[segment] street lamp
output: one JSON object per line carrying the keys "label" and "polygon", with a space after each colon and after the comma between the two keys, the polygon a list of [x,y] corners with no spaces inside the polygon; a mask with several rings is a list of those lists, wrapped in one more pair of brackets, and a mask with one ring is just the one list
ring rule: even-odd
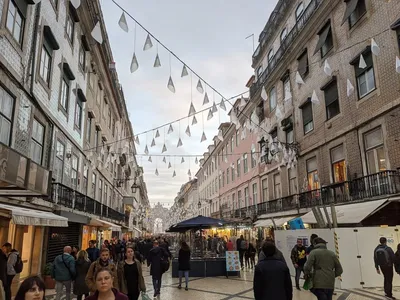
{"label": "street lamp", "polygon": [[201,201],[199,199],[198,205],[198,209],[202,208],[201,207]]}
{"label": "street lamp", "polygon": [[132,186],[131,187],[132,193],[134,194],[136,193],[138,188],[139,188],[139,184],[138,186],[136,182],[136,176],[134,179],[134,182]]}

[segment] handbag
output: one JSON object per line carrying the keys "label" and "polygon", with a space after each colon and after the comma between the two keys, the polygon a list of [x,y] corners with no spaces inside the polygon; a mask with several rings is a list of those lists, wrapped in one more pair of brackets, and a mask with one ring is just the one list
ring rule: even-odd
{"label": "handbag", "polygon": [[310,276],[308,277],[307,277],[303,285],[303,289],[306,290],[311,290],[313,287],[313,281],[311,276]]}

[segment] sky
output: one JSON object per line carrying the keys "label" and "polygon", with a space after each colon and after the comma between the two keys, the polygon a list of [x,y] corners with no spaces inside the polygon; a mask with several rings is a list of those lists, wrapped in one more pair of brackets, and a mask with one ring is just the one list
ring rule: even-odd
{"label": "sky", "polygon": [[[196,115],[198,123],[190,127],[191,138],[185,134],[186,127],[192,122],[192,118],[187,118],[191,101],[197,111],[212,106],[213,100],[219,105],[221,98],[202,82],[204,88],[208,95],[210,103],[203,106],[204,94],[199,93],[196,88],[199,77],[189,72],[189,76],[181,78],[183,64],[171,55],[153,39],[153,48],[143,51],[147,33],[126,14],[129,30],[128,34],[117,25],[123,11],[110,0],[101,0],[107,31],[120,81],[123,87],[129,115],[135,134],[139,134],[140,145],[136,145],[138,164],[144,167],[144,179],[147,186],[150,204],[161,202],[166,208],[171,206],[181,186],[189,180],[188,172],[189,168],[193,179],[200,166],[195,164],[196,156],[199,161],[217,133],[219,124],[229,120],[227,113],[231,109],[231,104],[226,103],[227,111],[219,110],[212,119],[207,120],[208,111]],[[204,0],[200,1],[188,0],[170,0],[166,1],[146,0],[114,0],[209,84],[226,98],[230,98],[248,90],[245,86],[254,71],[251,67],[251,58],[253,51],[252,38],[246,39],[250,35],[254,34],[254,43],[256,48],[259,36],[278,0]],[[153,129],[184,117],[184,120],[172,124],[174,132],[167,134],[169,126],[159,129],[160,137],[155,139],[156,146],[151,147],[152,140],[156,133]],[[140,68],[132,74],[129,70],[134,52]],[[173,79],[176,92],[172,93],[167,87],[169,76]],[[152,67],[158,51],[161,63],[160,69]],[[148,157],[144,155],[146,144],[152,157],[152,163],[148,161]],[[177,148],[178,137],[182,138],[183,146]],[[208,139],[200,143],[203,130]],[[163,144],[168,148],[166,152],[162,153]],[[167,163],[162,162],[165,154]],[[183,155],[185,162],[180,163]],[[172,168],[167,168],[170,161]],[[172,176],[175,169],[176,177]],[[157,168],[159,175],[155,174]]]}

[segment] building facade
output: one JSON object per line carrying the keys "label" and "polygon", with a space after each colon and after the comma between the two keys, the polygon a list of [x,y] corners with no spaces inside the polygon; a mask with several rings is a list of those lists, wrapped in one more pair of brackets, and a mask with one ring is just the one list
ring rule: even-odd
{"label": "building facade", "polygon": [[[122,88],[119,83],[106,31],[99,1],[83,1],[77,9],[67,0],[33,2],[27,1],[1,0],[0,5],[1,24],[0,29],[2,38],[0,44],[1,83],[0,140],[2,163],[0,199],[0,241],[10,241],[15,248],[21,250],[25,269],[19,278],[40,274],[43,263],[52,261],[65,245],[75,245],[86,249],[90,240],[96,240],[100,243],[115,236],[122,237],[124,233],[140,233],[138,210],[143,206],[149,206],[146,186],[143,180],[143,169],[137,165],[132,126],[129,119]],[[101,25],[104,42],[100,45],[90,35],[97,20]],[[138,188],[130,188],[134,182]],[[33,261],[35,256],[42,259]]]}

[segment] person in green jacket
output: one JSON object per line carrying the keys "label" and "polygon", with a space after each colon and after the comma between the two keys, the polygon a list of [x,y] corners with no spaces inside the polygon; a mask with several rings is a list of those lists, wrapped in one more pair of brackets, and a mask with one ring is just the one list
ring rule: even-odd
{"label": "person in green jacket", "polygon": [[314,241],[314,249],[310,254],[304,267],[304,272],[307,277],[312,277],[312,281],[313,285],[311,291],[316,296],[318,300],[332,300],[335,284],[335,278],[340,276],[343,272],[342,267],[335,253],[327,249],[326,244],[328,243],[321,238],[316,238]]}

